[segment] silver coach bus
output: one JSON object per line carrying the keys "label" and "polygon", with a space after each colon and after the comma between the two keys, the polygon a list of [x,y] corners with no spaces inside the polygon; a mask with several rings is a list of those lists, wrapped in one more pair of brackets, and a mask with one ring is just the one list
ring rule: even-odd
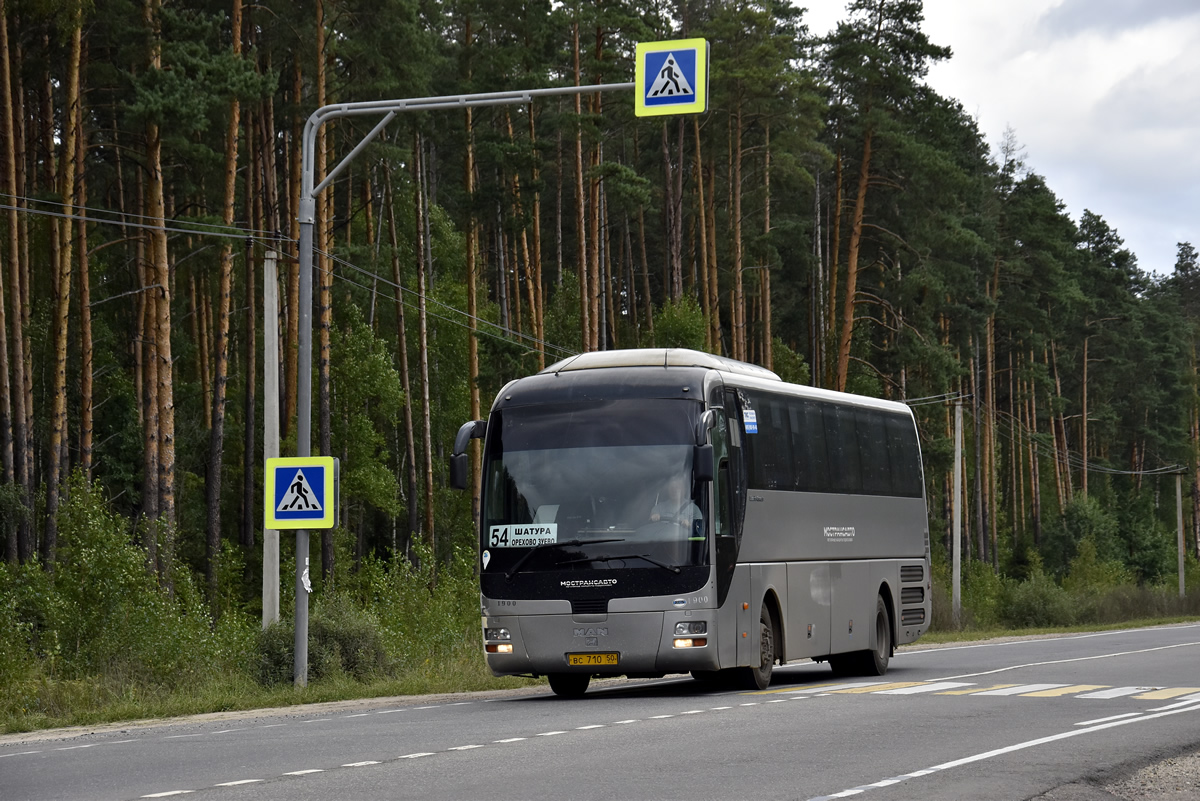
{"label": "silver coach bus", "polygon": [[698,679],[766,689],[774,664],[805,657],[828,662],[837,674],[884,675],[895,645],[912,642],[927,629],[930,616],[930,573],[927,520],[919,445],[912,412],[900,403],[788,384],[762,367],[685,349],[640,349],[588,353],[565,360],[502,388],[486,421],[469,422],[459,430],[451,462],[451,485],[466,488],[469,439],[484,437],[479,551],[483,639],[488,664],[494,675],[546,675],[556,695],[582,696],[592,676],[652,677],[689,672]]}

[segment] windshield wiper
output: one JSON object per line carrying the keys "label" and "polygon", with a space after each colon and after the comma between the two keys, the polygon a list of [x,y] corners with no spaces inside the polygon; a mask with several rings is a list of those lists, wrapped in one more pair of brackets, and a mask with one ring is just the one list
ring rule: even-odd
{"label": "windshield wiper", "polygon": [[559,565],[586,562],[606,562],[636,558],[644,560],[662,568],[677,574],[682,571],[679,567],[664,563],[644,554],[629,554],[623,555],[587,557],[568,560],[558,562]]}
{"label": "windshield wiper", "polygon": [[516,574],[530,557],[536,552],[542,549],[571,546],[575,547],[586,545],[625,541],[624,538],[601,538],[584,540],[578,539],[539,544],[534,546],[519,559],[505,575],[507,581],[511,581]]}

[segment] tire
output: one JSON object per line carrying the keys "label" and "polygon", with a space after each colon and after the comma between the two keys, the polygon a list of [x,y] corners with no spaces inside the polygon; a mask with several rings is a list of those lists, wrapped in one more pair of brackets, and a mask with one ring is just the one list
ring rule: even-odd
{"label": "tire", "polygon": [[564,698],[579,698],[584,695],[589,685],[591,676],[587,674],[575,673],[552,673],[547,676],[552,691],[558,696]]}
{"label": "tire", "polygon": [[890,618],[886,604],[881,594],[877,599],[877,605],[875,617],[874,643],[871,649],[862,653],[861,658],[862,675],[870,676],[882,676],[886,674],[889,664],[892,648],[892,632]]}
{"label": "tire", "polygon": [[770,684],[773,667],[777,653],[775,638],[775,629],[771,612],[765,603],[760,613],[759,641],[760,645],[759,666],[737,667],[739,683],[744,689],[753,690],[765,690]]}
{"label": "tire", "polygon": [[860,676],[882,676],[886,674],[889,664],[892,648],[892,632],[890,618],[886,604],[882,596],[878,596],[872,640],[872,647],[866,650],[828,656],[828,662],[834,675],[839,677]]}

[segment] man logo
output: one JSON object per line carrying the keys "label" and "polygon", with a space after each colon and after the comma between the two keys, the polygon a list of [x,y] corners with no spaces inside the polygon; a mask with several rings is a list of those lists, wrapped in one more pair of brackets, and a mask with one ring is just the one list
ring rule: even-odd
{"label": "man logo", "polygon": [[587,637],[608,636],[608,631],[607,627],[600,627],[596,628],[573,628],[573,637]]}

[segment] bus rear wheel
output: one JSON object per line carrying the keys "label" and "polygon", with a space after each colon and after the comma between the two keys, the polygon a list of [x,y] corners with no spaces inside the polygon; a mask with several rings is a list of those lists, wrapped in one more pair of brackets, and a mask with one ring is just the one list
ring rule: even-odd
{"label": "bus rear wheel", "polygon": [[587,674],[565,673],[553,673],[548,675],[549,684],[553,692],[560,697],[569,698],[578,698],[584,695],[589,685],[591,676]]}
{"label": "bus rear wheel", "polygon": [[892,647],[892,634],[890,618],[887,606],[882,596],[878,596],[877,603],[874,637],[875,642],[873,648],[861,654],[861,661],[862,673],[869,676],[882,676],[886,674],[890,659]]}
{"label": "bus rear wheel", "polygon": [[765,690],[769,686],[776,656],[775,630],[772,614],[765,603],[760,613],[759,641],[760,645],[759,663],[757,666],[743,667],[737,669],[739,682],[745,689],[754,690]]}

